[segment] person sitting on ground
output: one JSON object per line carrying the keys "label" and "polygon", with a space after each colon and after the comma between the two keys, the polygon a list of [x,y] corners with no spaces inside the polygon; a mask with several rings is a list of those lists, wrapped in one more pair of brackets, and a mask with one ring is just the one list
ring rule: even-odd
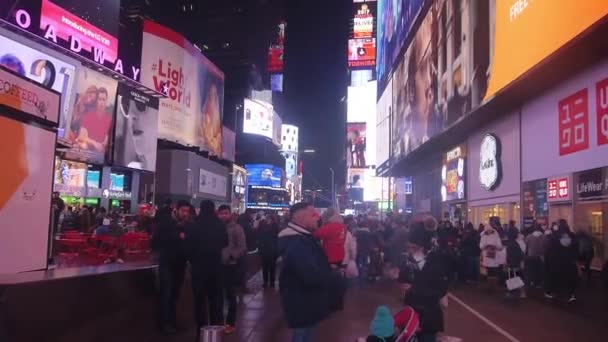
{"label": "person sitting on ground", "polygon": [[370,325],[370,335],[367,337],[366,342],[393,342],[396,340],[394,319],[391,313],[389,308],[385,306],[379,306],[376,310],[375,315]]}

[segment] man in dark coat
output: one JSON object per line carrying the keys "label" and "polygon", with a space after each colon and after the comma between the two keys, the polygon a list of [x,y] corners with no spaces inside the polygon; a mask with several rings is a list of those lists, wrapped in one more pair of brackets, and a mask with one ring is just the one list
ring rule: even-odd
{"label": "man in dark coat", "polygon": [[420,315],[421,329],[418,340],[422,342],[431,341],[436,341],[436,334],[444,330],[444,321],[440,301],[447,293],[449,281],[449,269],[448,260],[438,252],[432,250],[432,232],[426,230],[422,224],[415,224],[410,234],[408,248],[408,261],[401,269],[399,280],[403,285],[405,292],[404,305],[409,305]]}
{"label": "man in dark coat", "polygon": [[157,227],[152,237],[152,248],[158,258],[158,275],[159,279],[161,303],[160,304],[162,332],[166,334],[176,334],[176,304],[179,297],[180,290],[183,284],[186,265],[186,257],[184,251],[185,230],[192,224],[192,218],[190,214],[191,205],[185,201],[180,201],[177,207],[175,219],[170,211],[164,211],[158,215],[156,223]]}
{"label": "man in dark coat", "polygon": [[283,310],[289,328],[293,330],[292,342],[306,342],[313,341],[314,328],[330,314],[331,298],[335,280],[330,266],[323,250],[311,233],[317,228],[317,223],[320,217],[318,213],[310,203],[298,203],[291,207],[289,225],[279,233],[279,254],[283,260],[283,267],[280,277],[280,292]]}
{"label": "man in dark coat", "polygon": [[201,202],[199,215],[195,223],[186,232],[186,247],[191,266],[191,272],[195,311],[195,317],[199,333],[201,327],[208,325],[224,325],[223,308],[222,265],[222,251],[228,244],[228,235],[216,213],[214,201],[206,200]]}

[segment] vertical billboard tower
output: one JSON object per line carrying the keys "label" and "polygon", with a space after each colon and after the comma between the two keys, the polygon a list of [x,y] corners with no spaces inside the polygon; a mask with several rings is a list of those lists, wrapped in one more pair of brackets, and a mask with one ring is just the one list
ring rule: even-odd
{"label": "vertical billboard tower", "polygon": [[276,27],[276,37],[269,47],[268,56],[268,62],[267,69],[270,74],[271,84],[271,91],[283,92],[284,54],[285,33],[287,26],[287,22],[282,19]]}
{"label": "vertical billboard tower", "polygon": [[346,162],[348,207],[353,208],[367,201],[377,201],[377,196],[372,195],[376,183],[375,174],[372,170],[375,166],[376,142],[376,92],[377,84],[375,80],[376,48],[377,0],[354,0],[352,7],[352,18],[348,46],[348,66],[351,76],[351,81],[347,91],[346,136]]}

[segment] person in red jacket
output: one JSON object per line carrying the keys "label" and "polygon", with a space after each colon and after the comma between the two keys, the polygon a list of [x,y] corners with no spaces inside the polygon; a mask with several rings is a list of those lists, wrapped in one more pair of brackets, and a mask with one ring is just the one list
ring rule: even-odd
{"label": "person in red jacket", "polygon": [[343,310],[344,304],[344,298],[346,290],[346,285],[344,281],[344,270],[345,248],[347,233],[347,229],[339,212],[332,208],[328,208],[321,216],[321,227],[313,232],[313,236],[320,240],[323,251],[327,257],[328,261],[337,277],[340,281],[330,294],[330,307],[332,311],[339,311]]}
{"label": "person in red jacket", "polygon": [[320,241],[323,249],[327,257],[329,262],[332,266],[341,267],[345,256],[345,245],[347,229],[339,212],[332,208],[328,208],[321,216],[322,226],[312,234]]}

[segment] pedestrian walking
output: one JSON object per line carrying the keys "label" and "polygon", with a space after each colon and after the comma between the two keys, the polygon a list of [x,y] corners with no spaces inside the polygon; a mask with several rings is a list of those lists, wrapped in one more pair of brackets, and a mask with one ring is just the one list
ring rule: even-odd
{"label": "pedestrian walking", "polygon": [[506,254],[507,276],[510,279],[517,279],[520,283],[512,282],[514,286],[510,287],[510,282],[507,280],[507,288],[509,291],[506,295],[517,297],[522,293],[521,287],[523,287],[522,274],[522,268],[525,252],[525,245],[522,241],[518,240],[519,235],[519,231],[515,226],[511,226],[507,232],[507,239],[505,244]]}
{"label": "pedestrian walking", "polygon": [[481,259],[481,265],[485,268],[487,277],[493,277],[498,278],[502,283],[503,275],[502,267],[506,260],[504,260],[504,253],[501,238],[497,230],[492,225],[488,225],[481,234],[480,239]]}
{"label": "pedestrian walking", "polygon": [[237,295],[236,291],[239,284],[239,268],[238,261],[245,255],[247,248],[245,235],[242,227],[233,220],[230,206],[223,205],[218,208],[218,217],[223,224],[228,237],[228,245],[222,250],[223,276],[223,285],[224,295],[228,305],[225,324],[225,332],[229,334],[235,331],[237,304]]}
{"label": "pedestrian walking", "polygon": [[196,221],[186,232],[186,246],[190,262],[195,311],[195,317],[198,333],[201,327],[209,325],[224,325],[222,278],[222,250],[228,246],[228,235],[215,211],[215,203],[209,200],[203,200],[200,205],[200,211]]}
{"label": "pedestrian walking", "polygon": [[548,281],[545,285],[545,298],[553,299],[557,291],[565,292],[570,303],[576,301],[575,293],[578,275],[577,263],[578,253],[578,248],[575,235],[570,231],[568,223],[564,220],[560,219],[557,226],[557,230],[550,238],[546,257],[548,276]]}
{"label": "pedestrian walking", "polygon": [[259,224],[259,252],[262,262],[263,284],[263,288],[275,288],[276,276],[276,264],[278,252],[278,238],[279,230],[278,225],[272,218],[268,218]]}
{"label": "pedestrian walking", "polygon": [[460,249],[464,264],[464,278],[466,282],[475,282],[479,280],[480,256],[481,251],[480,248],[480,234],[475,229],[472,223],[470,222],[466,225],[463,238],[460,244]]}
{"label": "pedestrian walking", "polygon": [[290,208],[290,221],[288,225],[279,235],[279,253],[283,260],[283,266],[280,276],[280,293],[283,310],[288,326],[293,331],[292,342],[307,342],[314,341],[314,331],[317,325],[330,314],[330,296],[335,280],[326,256],[321,247],[311,233],[317,228],[319,214],[310,203],[297,203]]}
{"label": "pedestrian walking", "polygon": [[591,236],[587,231],[579,229],[576,234],[576,238],[578,247],[578,260],[584,273],[587,287],[590,287],[592,279],[591,263],[595,255],[594,251],[593,240]]}
{"label": "pedestrian walking", "polygon": [[544,263],[543,259],[546,251],[546,247],[544,235],[541,227],[537,224],[535,224],[532,233],[525,238],[526,249],[525,264],[525,268],[526,278],[530,286],[537,287],[542,286],[543,281]]}
{"label": "pedestrian walking", "polygon": [[177,206],[176,214],[174,219],[171,210],[159,212],[156,219],[156,229],[151,241],[151,246],[158,259],[158,276],[160,291],[160,321],[162,333],[169,335],[177,333],[176,318],[176,306],[183,283],[186,266],[186,259],[184,243],[185,237],[185,232],[192,224],[192,218],[190,214],[191,205],[185,201],[180,201]]}

